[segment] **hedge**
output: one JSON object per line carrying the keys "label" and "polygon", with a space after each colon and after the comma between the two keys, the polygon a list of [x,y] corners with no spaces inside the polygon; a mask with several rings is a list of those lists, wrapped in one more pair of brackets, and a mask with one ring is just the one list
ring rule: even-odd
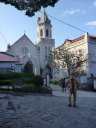
{"label": "hedge", "polygon": [[[34,88],[38,88],[38,85],[37,87],[37,85],[33,85],[32,83],[32,85],[24,84],[22,85],[21,86],[21,87],[25,87]],[[40,85],[39,88],[44,88],[43,85],[41,87]]]}
{"label": "hedge", "polygon": [[20,73],[12,72],[8,72],[6,73],[0,73],[0,80],[5,79],[20,78],[27,77],[33,77],[35,75],[32,73]]}
{"label": "hedge", "polygon": [[43,85],[43,78],[41,76],[37,75],[35,76],[33,76],[32,79],[32,84],[33,84],[39,87]]}
{"label": "hedge", "polygon": [[0,80],[0,85],[11,85],[12,84],[12,80]]}

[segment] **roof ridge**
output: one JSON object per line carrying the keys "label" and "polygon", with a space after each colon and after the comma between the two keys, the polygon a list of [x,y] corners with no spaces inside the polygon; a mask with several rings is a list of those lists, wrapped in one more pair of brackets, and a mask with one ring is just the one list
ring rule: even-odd
{"label": "roof ridge", "polygon": [[8,55],[13,57],[15,56],[8,53],[4,52],[0,52],[0,53]]}
{"label": "roof ridge", "polygon": [[34,44],[24,32],[24,35],[20,37],[16,42],[15,40],[15,43],[14,43],[9,47],[11,47],[20,40],[22,38],[25,36],[31,43],[35,46]]}
{"label": "roof ridge", "polygon": [[62,47],[66,42],[67,41],[73,42],[83,38],[86,36],[84,35],[79,37],[78,37],[72,40],[66,39],[65,39],[64,43],[56,48],[56,49]]}
{"label": "roof ridge", "polygon": [[85,35],[78,37],[72,40],[72,42],[76,41],[85,37]]}
{"label": "roof ridge", "polygon": [[90,35],[88,36],[95,38],[96,38],[96,36]]}

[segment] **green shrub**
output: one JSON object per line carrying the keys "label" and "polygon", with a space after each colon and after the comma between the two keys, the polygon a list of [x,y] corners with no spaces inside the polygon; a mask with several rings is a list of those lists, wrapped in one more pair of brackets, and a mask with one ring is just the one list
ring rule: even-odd
{"label": "green shrub", "polygon": [[30,80],[27,80],[23,82],[26,84],[32,84],[32,80],[28,81]]}
{"label": "green shrub", "polygon": [[33,65],[31,61],[29,59],[24,66],[23,68],[23,72],[27,72],[28,74],[28,72],[32,73],[33,71]]}
{"label": "green shrub", "polygon": [[25,87],[34,87],[34,85],[23,84],[22,86]]}
{"label": "green shrub", "polygon": [[69,79],[69,77],[67,76],[65,76],[65,79]]}
{"label": "green shrub", "polygon": [[33,84],[39,87],[43,85],[43,78],[41,76],[37,75],[35,76],[33,76],[32,79],[32,84]]}
{"label": "green shrub", "polygon": [[52,84],[59,85],[60,84],[60,80],[51,80],[50,83]]}
{"label": "green shrub", "polygon": [[8,85],[12,84],[12,80],[0,80],[0,85]]}
{"label": "green shrub", "polygon": [[0,73],[0,80],[5,79],[20,78],[27,77],[33,78],[32,77],[35,75],[32,73],[20,73],[12,72],[8,72],[6,73]]}

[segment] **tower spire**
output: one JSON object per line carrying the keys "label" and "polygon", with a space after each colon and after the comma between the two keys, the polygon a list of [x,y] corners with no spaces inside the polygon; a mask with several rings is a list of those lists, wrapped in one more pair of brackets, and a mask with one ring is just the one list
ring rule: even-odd
{"label": "tower spire", "polygon": [[39,24],[46,23],[51,24],[51,22],[48,17],[46,13],[45,8],[43,8],[42,11],[42,13],[40,17],[38,18],[37,23]]}
{"label": "tower spire", "polygon": [[41,39],[42,38],[51,39],[52,38],[52,34],[51,29],[52,27],[50,19],[48,17],[46,12],[45,11],[45,7],[44,9],[43,7],[42,12],[40,17],[38,17],[37,22],[37,37],[38,43]]}
{"label": "tower spire", "polygon": [[45,14],[46,12],[45,13],[45,8],[43,7],[42,13]]}

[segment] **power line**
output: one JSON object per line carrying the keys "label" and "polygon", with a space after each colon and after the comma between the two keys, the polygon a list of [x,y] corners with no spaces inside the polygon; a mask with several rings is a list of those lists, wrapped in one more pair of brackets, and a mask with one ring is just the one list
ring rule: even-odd
{"label": "power line", "polygon": [[0,33],[5,43],[8,45],[8,43],[5,37],[1,31]]}
{"label": "power line", "polygon": [[[48,16],[58,21],[71,27],[85,33],[86,31],[83,30],[70,24],[57,18],[52,16],[48,14],[47,13]],[[40,11],[39,12],[45,14],[47,14]]]}

